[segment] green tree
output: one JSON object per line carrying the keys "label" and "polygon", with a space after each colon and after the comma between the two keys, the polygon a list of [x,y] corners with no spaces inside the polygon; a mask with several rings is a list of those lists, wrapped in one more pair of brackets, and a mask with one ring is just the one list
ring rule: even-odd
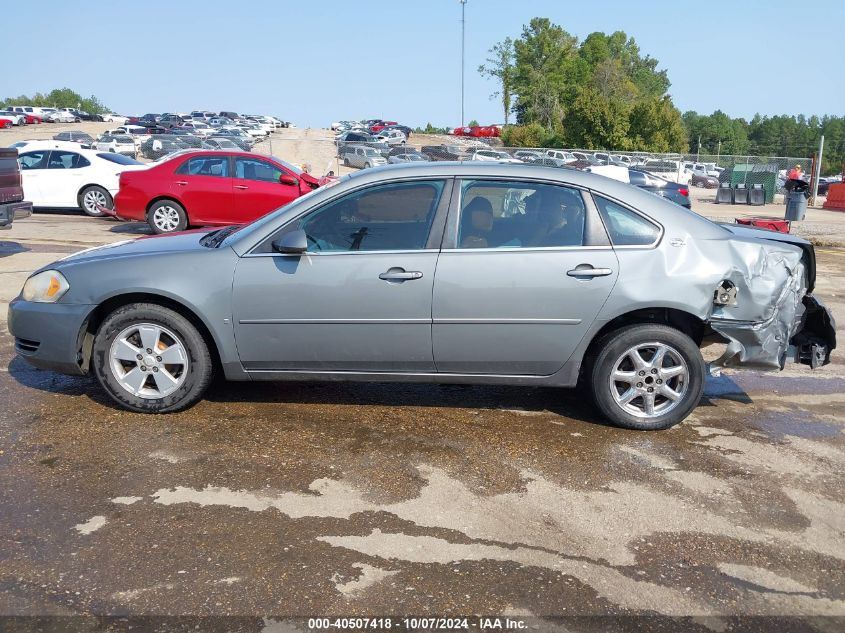
{"label": "green tree", "polygon": [[95,114],[99,114],[108,110],[95,95],[86,98],[69,88],[54,89],[45,95],[39,92],[31,96],[22,95],[4,99],[3,103],[7,106],[24,105],[30,105],[42,107],[71,108],[78,108],[83,111]]}
{"label": "green tree", "polygon": [[592,87],[582,89],[567,111],[563,137],[568,145],[586,149],[605,149],[626,150],[631,147],[629,136],[629,106],[618,100],[607,97]]}
{"label": "green tree", "polygon": [[543,147],[548,145],[548,133],[539,123],[532,123],[524,126],[507,126],[502,130],[501,139],[506,146],[513,147]]}
{"label": "green tree", "polygon": [[496,79],[499,83],[500,89],[492,94],[491,98],[500,97],[503,108],[505,125],[509,124],[509,117],[512,107],[512,101],[514,86],[514,42],[510,37],[506,37],[503,41],[496,44],[489,50],[490,55],[487,59],[485,64],[479,65],[478,72],[491,78]]}
{"label": "green tree", "polygon": [[630,123],[629,135],[631,148],[643,151],[660,152],[686,152],[688,148],[687,132],[680,114],[669,97],[665,97],[658,99],[651,98],[639,101],[632,108],[629,119]]}

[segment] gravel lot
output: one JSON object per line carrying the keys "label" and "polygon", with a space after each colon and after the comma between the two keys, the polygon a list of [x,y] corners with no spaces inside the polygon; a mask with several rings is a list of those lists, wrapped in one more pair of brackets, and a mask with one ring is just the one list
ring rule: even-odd
{"label": "gravel lot", "polygon": [[[697,616],[684,630],[726,630],[738,615],[820,616],[802,625],[824,631],[842,630],[845,606],[845,354],[838,349],[834,363],[815,372],[793,368],[779,374],[730,372],[709,381],[701,405],[684,424],[666,432],[638,433],[603,426],[578,392],[523,388],[372,384],[217,384],[198,406],[179,414],[151,418],[116,409],[92,379],[67,377],[33,369],[15,357],[5,323],[6,305],[33,269],[77,250],[146,233],[143,225],[88,218],[73,212],[39,212],[0,235],[0,392],[7,403],[0,414],[0,614],[96,614],[285,616],[418,614],[611,615],[638,613]],[[332,158],[324,130],[284,130],[273,136],[273,152],[289,161],[310,162],[315,173]],[[845,249],[820,248],[817,292],[845,323]],[[845,215],[814,210],[802,227],[841,235]],[[258,618],[252,630],[286,630]]]}

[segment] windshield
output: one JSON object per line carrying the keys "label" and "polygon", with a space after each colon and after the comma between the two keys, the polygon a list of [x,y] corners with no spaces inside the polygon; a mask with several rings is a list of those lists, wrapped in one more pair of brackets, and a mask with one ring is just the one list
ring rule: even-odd
{"label": "windshield", "polygon": [[282,165],[291,171],[298,175],[304,173],[301,168],[290,163],[275,156],[270,156],[270,158]]}
{"label": "windshield", "polygon": [[98,157],[111,162],[122,165],[142,165],[143,163],[133,159],[121,154],[111,153],[98,153],[97,155]]}
{"label": "windshield", "polygon": [[365,150],[365,154],[368,156],[375,156],[378,154],[377,153],[374,149],[370,148],[368,148]]}

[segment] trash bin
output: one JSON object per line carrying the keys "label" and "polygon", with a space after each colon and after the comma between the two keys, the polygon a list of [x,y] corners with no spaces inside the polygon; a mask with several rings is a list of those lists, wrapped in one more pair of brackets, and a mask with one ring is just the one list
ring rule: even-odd
{"label": "trash bin", "polygon": [[803,192],[793,191],[787,194],[787,200],[785,218],[786,220],[795,221],[799,221],[804,219],[807,208],[808,201]]}
{"label": "trash bin", "polygon": [[809,183],[802,180],[792,179],[787,182],[785,187],[787,191],[786,198],[786,208],[785,219],[792,221],[799,221],[804,219],[806,212],[809,193]]}

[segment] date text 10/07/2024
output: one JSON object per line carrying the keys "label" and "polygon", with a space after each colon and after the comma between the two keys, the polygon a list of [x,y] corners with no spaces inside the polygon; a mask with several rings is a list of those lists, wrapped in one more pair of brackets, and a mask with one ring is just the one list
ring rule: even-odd
{"label": "date text 10/07/2024", "polygon": [[396,618],[386,617],[312,618],[308,619],[308,629],[313,631],[328,630],[376,630],[427,631],[512,630],[524,630],[528,628],[528,624],[520,618],[504,617],[494,617],[400,617]]}

